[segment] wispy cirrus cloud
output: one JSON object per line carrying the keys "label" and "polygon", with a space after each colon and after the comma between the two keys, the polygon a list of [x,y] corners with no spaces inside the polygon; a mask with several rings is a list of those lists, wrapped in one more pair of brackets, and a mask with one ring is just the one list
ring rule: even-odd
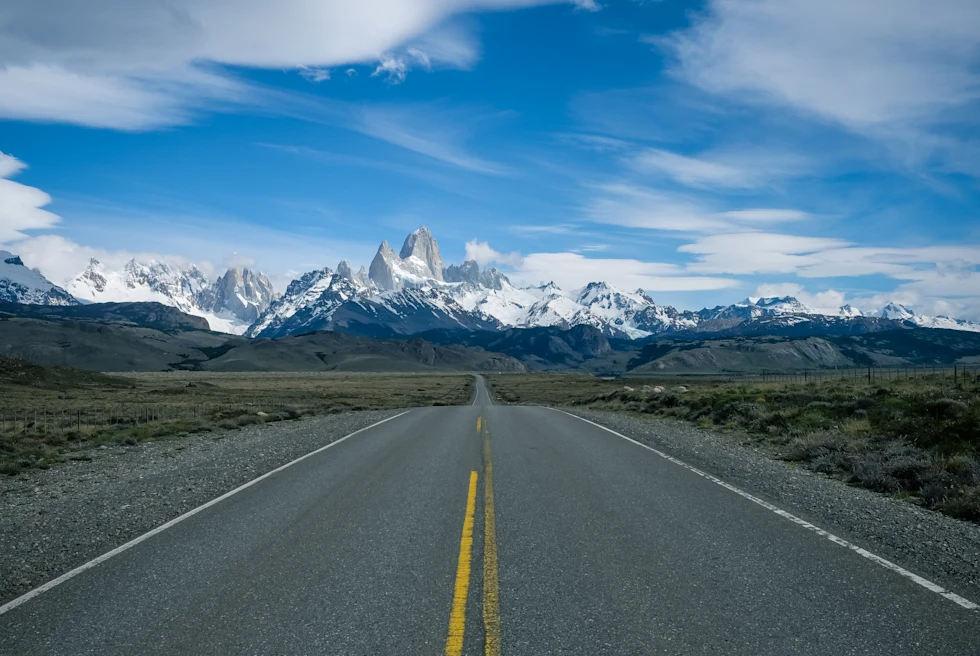
{"label": "wispy cirrus cloud", "polygon": [[574,289],[595,281],[602,280],[627,290],[643,289],[651,292],[720,290],[738,286],[740,281],[731,278],[710,276],[688,275],[682,268],[668,263],[648,262],[630,258],[591,258],[575,252],[557,252],[553,253],[535,253],[524,256],[513,272],[513,279],[520,283],[536,285],[552,281],[565,289]]}
{"label": "wispy cirrus cloud", "polygon": [[[449,25],[452,18],[470,11],[500,11],[556,2],[545,0],[367,0],[355,3],[287,0],[273,4],[256,0],[229,3],[218,0],[175,0],[165,3],[127,2],[120,0],[94,0],[83,5],[55,0],[15,1],[16,7],[0,24],[0,117],[128,130],[145,130],[190,122],[198,112],[247,106],[256,102],[256,89],[230,74],[226,67],[319,70],[342,65],[396,62],[413,48],[415,62],[468,68],[478,55],[474,34]],[[595,8],[593,0],[576,0],[579,7]]]}
{"label": "wispy cirrus cloud", "polygon": [[500,175],[507,173],[508,169],[502,164],[479,157],[466,151],[465,144],[474,125],[490,118],[479,111],[469,112],[467,117],[461,120],[459,116],[468,114],[456,107],[452,112],[435,104],[418,104],[398,106],[362,106],[354,109],[347,128],[456,167],[478,173]]}
{"label": "wispy cirrus cloud", "polygon": [[623,158],[628,167],[637,173],[657,175],[671,179],[686,186],[698,188],[716,188],[749,189],[767,186],[775,181],[799,175],[810,167],[805,157],[790,153],[765,152],[752,148],[736,151],[706,153],[696,156],[689,156],[658,148],[643,148],[628,154]]}
{"label": "wispy cirrus cloud", "polygon": [[800,0],[712,0],[689,29],[647,39],[673,57],[675,76],[709,93],[757,107],[791,110],[800,116],[835,125],[885,144],[893,161],[914,170],[936,168],[980,177],[980,145],[960,138],[957,129],[979,125],[980,101],[980,5],[972,0],[832,0],[816,3]]}
{"label": "wispy cirrus cloud", "polygon": [[815,4],[806,0],[713,0],[690,29],[648,40],[667,49],[676,59],[676,73],[699,87],[716,93],[743,94],[762,102],[778,103],[856,128],[928,120],[948,109],[980,99],[980,49],[976,36],[980,31],[980,5],[970,0],[905,0],[873,1],[831,0]]}
{"label": "wispy cirrus cloud", "polygon": [[950,245],[903,248],[856,244],[843,239],[760,232],[748,232],[705,236],[679,247],[677,251],[694,255],[696,260],[688,265],[688,270],[700,273],[757,274],[791,274],[803,278],[849,277],[883,275],[902,280],[932,280],[939,276],[947,280],[968,280],[980,263],[980,245]]}
{"label": "wispy cirrus cloud", "polygon": [[688,233],[726,233],[749,229],[759,223],[775,223],[804,220],[812,216],[803,211],[790,208],[748,208],[736,210],[717,210],[698,197],[625,183],[613,183],[595,187],[595,195],[583,206],[583,214],[586,219],[593,222],[654,231]]}

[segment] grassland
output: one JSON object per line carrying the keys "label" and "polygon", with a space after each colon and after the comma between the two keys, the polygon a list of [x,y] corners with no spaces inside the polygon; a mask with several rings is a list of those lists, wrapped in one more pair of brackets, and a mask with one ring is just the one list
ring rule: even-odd
{"label": "grassland", "polygon": [[721,382],[671,379],[634,382],[627,380],[604,380],[581,374],[493,375],[487,379],[496,396],[509,403],[533,403],[650,415],[692,422],[701,427],[725,431],[763,447],[774,456],[841,479],[853,485],[895,495],[956,517],[980,523],[980,382],[974,377],[953,378],[936,376],[890,381],[840,380],[802,384]]}
{"label": "grassland", "polygon": [[248,425],[349,411],[467,403],[472,393],[473,377],[465,374],[283,373],[228,373],[182,372],[107,375],[52,367],[42,367],[3,357],[0,361],[0,473],[15,474],[26,469],[48,467],[67,458],[85,459],[87,450],[106,444],[134,445],[147,439],[168,439],[192,433],[229,430]]}

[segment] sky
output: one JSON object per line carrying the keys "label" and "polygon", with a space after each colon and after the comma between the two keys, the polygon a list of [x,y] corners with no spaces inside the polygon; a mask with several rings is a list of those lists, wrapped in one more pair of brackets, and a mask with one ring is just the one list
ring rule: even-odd
{"label": "sky", "polygon": [[556,283],[570,289],[596,279],[647,292],[658,302],[692,310],[762,296],[791,294],[822,310],[848,303],[869,310],[895,300],[924,313],[980,320],[980,4],[973,0],[660,0],[360,0],[357,4],[335,0],[165,0],[153,3],[118,0],[9,0],[0,11],[0,244],[60,284],[81,271],[91,256],[117,266],[132,256],[198,264],[210,272],[244,264],[268,273],[280,291],[297,274],[346,260],[367,266],[383,238],[398,248],[407,233],[426,224],[438,239],[446,263],[471,259],[500,268],[519,284]]}

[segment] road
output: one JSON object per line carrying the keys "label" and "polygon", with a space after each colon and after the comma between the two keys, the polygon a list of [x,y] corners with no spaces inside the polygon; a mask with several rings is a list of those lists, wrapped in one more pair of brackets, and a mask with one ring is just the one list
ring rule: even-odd
{"label": "road", "polygon": [[5,654],[507,654],[980,654],[980,612],[874,560],[871,555],[842,545],[695,471],[595,425],[549,408],[494,406],[481,379],[472,406],[416,409],[370,428],[276,472],[0,614],[0,653]]}

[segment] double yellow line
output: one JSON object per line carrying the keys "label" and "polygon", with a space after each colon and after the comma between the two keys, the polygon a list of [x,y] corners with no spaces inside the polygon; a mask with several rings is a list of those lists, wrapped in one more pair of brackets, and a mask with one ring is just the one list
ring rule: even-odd
{"label": "double yellow line", "polygon": [[[477,420],[477,432],[483,436],[485,468],[484,497],[485,520],[484,525],[484,569],[483,616],[485,631],[485,656],[500,656],[500,631],[499,597],[492,461],[488,427],[480,415]],[[471,573],[471,558],[478,472],[471,471],[454,590],[454,595],[445,650],[446,656],[461,656],[464,643],[467,598]]]}

